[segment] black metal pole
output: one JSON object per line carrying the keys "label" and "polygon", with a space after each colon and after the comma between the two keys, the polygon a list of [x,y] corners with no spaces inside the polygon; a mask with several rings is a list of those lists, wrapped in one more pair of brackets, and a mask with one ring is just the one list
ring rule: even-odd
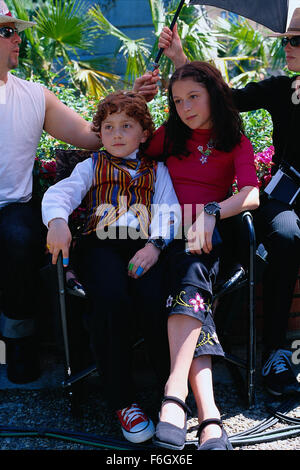
{"label": "black metal pole", "polygon": [[[170,26],[170,28],[172,31],[174,27],[181,10],[185,2],[185,0],[181,0],[179,5],[176,11],[173,19]],[[162,48],[161,47],[155,59],[154,65],[154,69],[158,67],[158,65],[159,61],[164,49]]]}
{"label": "black metal pole", "polygon": [[65,291],[64,274],[62,256],[62,252],[60,252],[57,261],[57,267],[58,285],[59,293],[60,311],[62,326],[62,331],[63,335],[64,345],[66,364],[66,370],[68,377],[71,376],[71,371],[70,354],[68,338],[67,324],[67,320],[65,300]]}
{"label": "black metal pole", "polygon": [[243,220],[248,227],[249,235],[249,242],[250,246],[249,251],[249,290],[248,294],[249,308],[249,321],[248,325],[249,331],[248,356],[248,375],[247,379],[248,391],[248,406],[250,407],[254,405],[255,401],[255,389],[256,355],[256,311],[255,307],[256,297],[255,299],[256,291],[255,292],[256,284],[256,271],[255,267],[256,251],[256,236],[251,213],[247,211],[243,216]]}

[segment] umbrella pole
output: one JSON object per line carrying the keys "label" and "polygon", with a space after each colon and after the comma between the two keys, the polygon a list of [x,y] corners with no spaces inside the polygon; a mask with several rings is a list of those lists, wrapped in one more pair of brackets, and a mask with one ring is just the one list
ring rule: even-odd
{"label": "umbrella pole", "polygon": [[[179,5],[176,11],[173,19],[170,26],[171,31],[172,31],[183,6],[184,5],[186,0],[181,0]],[[154,71],[159,66],[158,63],[160,59],[164,49],[162,48],[161,47],[155,59],[153,66]]]}

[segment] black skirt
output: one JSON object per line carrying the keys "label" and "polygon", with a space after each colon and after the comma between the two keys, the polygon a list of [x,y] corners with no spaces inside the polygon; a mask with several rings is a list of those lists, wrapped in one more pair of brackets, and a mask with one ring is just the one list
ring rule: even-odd
{"label": "black skirt", "polygon": [[213,319],[212,308],[213,287],[216,281],[219,271],[219,263],[221,251],[221,244],[214,246],[212,251],[208,254],[203,253],[200,255],[188,253],[186,250],[187,245],[185,240],[174,240],[168,247],[166,254],[167,274],[168,291],[166,303],[168,315],[186,315],[198,319],[202,324],[200,335],[196,347],[194,357],[205,355],[210,355],[225,356],[217,336],[215,324]]}

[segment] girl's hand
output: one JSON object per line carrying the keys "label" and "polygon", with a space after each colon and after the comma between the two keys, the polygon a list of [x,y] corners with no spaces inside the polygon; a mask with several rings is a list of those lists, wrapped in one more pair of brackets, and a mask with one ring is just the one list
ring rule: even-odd
{"label": "girl's hand", "polygon": [[52,264],[56,264],[58,256],[60,251],[62,251],[63,258],[63,262],[64,266],[67,266],[69,261],[69,248],[71,243],[72,237],[70,230],[67,223],[64,219],[60,218],[54,218],[49,223],[49,228],[47,238],[47,247],[49,251],[52,255]]}
{"label": "girl's hand", "polygon": [[201,254],[203,250],[203,253],[209,254],[213,247],[212,244],[212,237],[216,222],[215,216],[206,214],[205,212],[202,212],[188,231],[187,237],[188,241],[188,248],[190,253],[195,254]]}
{"label": "girl's hand", "polygon": [[133,278],[136,279],[140,278],[143,275],[157,262],[160,254],[160,249],[156,247],[150,243],[143,248],[138,251],[129,262],[128,267],[128,275]]}

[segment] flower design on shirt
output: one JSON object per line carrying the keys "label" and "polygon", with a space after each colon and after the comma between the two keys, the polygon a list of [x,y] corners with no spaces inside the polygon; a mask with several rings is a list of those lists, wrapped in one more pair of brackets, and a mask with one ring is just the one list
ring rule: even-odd
{"label": "flower design on shirt", "polygon": [[206,148],[206,150],[203,149],[205,148],[201,145],[198,146],[197,149],[200,152],[201,156],[199,159],[201,163],[202,164],[203,164],[207,163],[208,157],[211,155],[212,151],[214,148],[213,142],[211,140],[207,143]]}
{"label": "flower design on shirt", "polygon": [[200,310],[204,311],[205,309],[204,299],[198,294],[200,293],[196,293],[195,298],[190,299],[189,302],[193,307],[195,313],[196,313]]}

